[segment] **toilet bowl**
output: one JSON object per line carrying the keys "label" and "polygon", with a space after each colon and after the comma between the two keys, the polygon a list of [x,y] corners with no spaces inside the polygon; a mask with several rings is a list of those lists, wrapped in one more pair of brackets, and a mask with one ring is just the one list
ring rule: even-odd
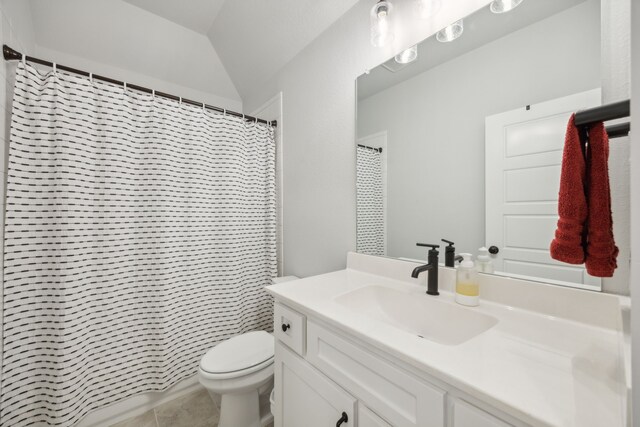
{"label": "toilet bowl", "polygon": [[272,335],[263,331],[255,331],[236,336],[221,343],[211,349],[202,357],[199,368],[199,381],[212,395],[219,394],[221,398],[219,427],[260,427],[260,406],[259,399],[260,393],[264,391],[269,392],[273,386],[274,358],[274,339]]}

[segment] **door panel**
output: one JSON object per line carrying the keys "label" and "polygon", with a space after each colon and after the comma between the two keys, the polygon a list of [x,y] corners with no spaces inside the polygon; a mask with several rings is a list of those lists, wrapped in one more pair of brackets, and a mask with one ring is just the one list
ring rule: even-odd
{"label": "door panel", "polygon": [[601,280],[587,275],[583,266],[573,266],[553,260],[549,252],[549,247],[554,235],[558,216],[557,209],[560,175],[566,125],[571,114],[576,111],[600,105],[600,90],[597,89],[486,117],[485,157],[486,199],[486,246],[497,246],[500,250],[493,258],[495,269],[511,275],[523,275],[541,278],[557,284],[597,290],[601,290]]}
{"label": "door panel", "polygon": [[346,427],[356,425],[356,400],[349,394],[278,342],[276,346],[275,384],[277,409],[275,416],[275,425],[283,427],[321,427],[334,426],[345,412],[349,421],[342,425]]}

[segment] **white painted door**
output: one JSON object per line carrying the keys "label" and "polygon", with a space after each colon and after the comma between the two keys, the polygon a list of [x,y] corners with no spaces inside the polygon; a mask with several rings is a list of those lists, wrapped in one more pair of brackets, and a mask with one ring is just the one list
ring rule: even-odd
{"label": "white painted door", "polygon": [[452,427],[511,427],[510,425],[487,413],[465,402],[455,399],[453,406]]}
{"label": "white painted door", "polygon": [[356,399],[278,342],[275,351],[275,391],[276,403],[275,426],[282,427],[319,427],[336,426],[345,414],[347,420],[340,425],[344,427],[356,426]]}
{"label": "white painted door", "polygon": [[557,208],[560,174],[566,126],[572,112],[600,105],[600,88],[487,117],[485,131],[486,245],[499,247],[499,252],[493,258],[495,270],[514,275],[538,277],[557,284],[597,290],[601,290],[601,280],[588,275],[583,266],[561,263],[552,259],[549,252],[550,243],[553,239],[558,217]]}

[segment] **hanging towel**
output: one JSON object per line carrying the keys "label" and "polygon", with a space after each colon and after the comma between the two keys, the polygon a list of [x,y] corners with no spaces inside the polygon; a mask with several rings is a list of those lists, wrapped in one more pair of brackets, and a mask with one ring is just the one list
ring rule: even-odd
{"label": "hanging towel", "polygon": [[585,262],[584,244],[585,240],[585,228],[588,212],[585,188],[586,180],[586,164],[582,149],[579,131],[575,124],[575,115],[572,115],[567,126],[562,164],[558,204],[559,218],[555,235],[550,247],[550,252],[553,259],[572,264],[581,264]]}
{"label": "hanging towel", "polygon": [[586,258],[585,264],[587,271],[590,275],[598,277],[611,277],[617,267],[616,259],[618,254],[618,249],[615,244],[613,233],[613,225],[611,209],[611,200],[608,167],[609,145],[608,137],[604,124],[601,122],[589,127],[589,141],[587,161],[587,175],[588,189],[587,194],[588,210]]}

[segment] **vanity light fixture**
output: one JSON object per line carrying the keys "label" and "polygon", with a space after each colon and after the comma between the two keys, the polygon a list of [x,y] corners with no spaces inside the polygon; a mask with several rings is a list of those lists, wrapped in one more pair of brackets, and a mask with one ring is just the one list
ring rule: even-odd
{"label": "vanity light fixture", "polygon": [[464,31],[463,20],[457,21],[441,30],[436,33],[436,39],[440,42],[450,42],[460,37]]}
{"label": "vanity light fixture", "polygon": [[390,2],[385,0],[379,0],[371,10],[370,16],[371,44],[375,47],[382,47],[387,45],[393,40],[394,36],[391,29],[390,20],[390,15],[392,10],[392,6]]}
{"label": "vanity light fixture", "polygon": [[514,9],[521,4],[524,0],[494,0],[490,5],[490,9],[492,13],[498,14],[505,13],[510,11]]}
{"label": "vanity light fixture", "polygon": [[394,57],[395,61],[400,64],[407,64],[412,62],[417,59],[418,53],[417,45],[415,45],[401,52]]}

